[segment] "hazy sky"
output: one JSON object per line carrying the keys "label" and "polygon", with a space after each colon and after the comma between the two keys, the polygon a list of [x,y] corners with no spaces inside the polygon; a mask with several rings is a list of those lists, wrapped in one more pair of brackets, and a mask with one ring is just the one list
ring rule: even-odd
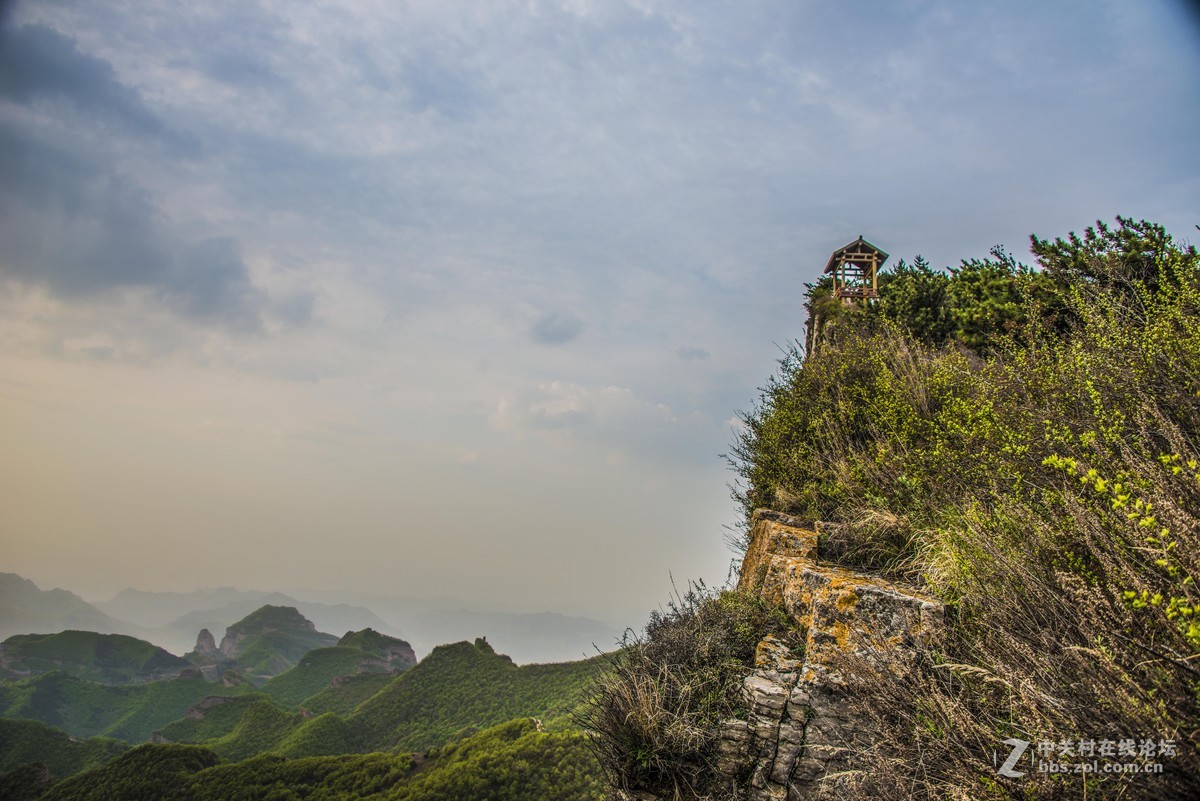
{"label": "hazy sky", "polygon": [[635,624],[668,595],[670,576],[721,581],[731,560],[722,528],[737,521],[724,463],[737,410],[751,405],[785,342],[802,334],[802,283],[813,280],[831,251],[862,234],[894,256],[951,265],[1002,244],[1024,257],[1027,234],[1059,235],[1120,213],[1152,219],[1194,242],[1200,217],[1200,25],[1183,2],[697,2],[616,1],[118,2],[21,2],[8,9],[0,39],[0,569],[101,599],[123,588],[298,587],[455,596],[517,610],[552,610]]}

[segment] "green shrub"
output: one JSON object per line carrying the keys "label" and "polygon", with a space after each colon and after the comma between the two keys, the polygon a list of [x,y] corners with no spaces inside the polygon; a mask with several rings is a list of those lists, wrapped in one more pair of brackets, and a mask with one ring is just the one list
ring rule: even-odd
{"label": "green shrub", "polygon": [[[761,505],[835,523],[821,554],[921,585],[952,605],[951,635],[938,657],[945,667],[919,682],[899,685],[860,666],[858,696],[883,727],[873,773],[861,781],[863,798],[1076,796],[1080,786],[1060,777],[1028,776],[1020,787],[997,784],[993,769],[979,759],[1006,737],[1052,740],[1127,732],[1151,733],[1182,744],[1161,777],[1099,776],[1089,779],[1088,794],[1141,798],[1191,797],[1200,782],[1200,756],[1193,733],[1200,730],[1200,663],[1194,578],[1200,569],[1200,485],[1190,464],[1200,450],[1200,260],[1194,248],[1177,245],[1159,226],[1120,218],[1114,229],[1100,224],[1078,236],[1032,242],[1040,270],[1026,268],[999,252],[985,262],[970,262],[942,279],[910,268],[880,283],[882,299],[870,309],[846,309],[829,321],[814,353],[790,352],[750,413],[730,457],[741,478],[735,491],[747,514]],[[924,302],[942,291],[941,315]]]}
{"label": "green shrub", "polygon": [[611,668],[598,679],[588,703],[579,716],[579,723],[594,734],[591,745],[616,786],[624,790],[643,790],[670,798],[728,797],[727,781],[715,770],[721,722],[746,714],[741,683],[754,664],[756,646],[767,634],[775,634],[798,645],[785,613],[750,595],[731,590],[713,591],[698,583],[663,611],[654,613],[642,636],[627,635],[623,648],[611,660]]}

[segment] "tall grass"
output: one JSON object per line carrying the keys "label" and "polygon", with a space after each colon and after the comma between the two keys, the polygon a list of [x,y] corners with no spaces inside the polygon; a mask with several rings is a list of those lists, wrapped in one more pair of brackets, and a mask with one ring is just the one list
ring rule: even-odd
{"label": "tall grass", "polygon": [[765,635],[791,636],[787,614],[756,597],[730,590],[713,591],[700,583],[672,601],[664,611],[654,613],[643,634],[627,633],[622,649],[611,658],[610,670],[602,673],[577,721],[593,735],[590,743],[617,790],[646,791],[665,799],[727,799],[739,797],[743,777],[729,777],[718,770],[721,722],[746,714],[741,682],[753,666],[756,646]]}
{"label": "tall grass", "polygon": [[[1040,271],[1000,260],[961,271],[987,291],[955,289],[958,274],[947,278],[937,291],[961,305],[932,327],[927,306],[886,303],[865,311],[843,314],[827,326],[821,347],[807,355],[793,349],[750,413],[731,458],[742,479],[735,492],[748,514],[761,505],[839,525],[827,527],[823,552],[845,563],[921,585],[950,604],[954,623],[939,667],[917,683],[896,685],[857,665],[859,697],[885,728],[874,770],[861,777],[862,798],[1078,797],[1086,790],[1078,777],[998,778],[990,755],[1006,737],[1049,741],[1153,736],[1180,744],[1161,776],[1095,776],[1087,779],[1087,797],[1188,798],[1200,793],[1200,630],[1195,621],[1200,549],[1200,288],[1200,257],[1151,224],[1123,221],[1053,241],[1033,240]],[[894,310],[923,308],[918,325]],[[1006,273],[1014,291],[1000,292],[995,282]],[[979,314],[960,304],[979,303]]]}

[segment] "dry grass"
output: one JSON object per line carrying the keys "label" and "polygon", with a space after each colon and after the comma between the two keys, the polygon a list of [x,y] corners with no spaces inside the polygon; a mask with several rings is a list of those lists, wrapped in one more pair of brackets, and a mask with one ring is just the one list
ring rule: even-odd
{"label": "dry grass", "polygon": [[743,714],[742,681],[752,667],[756,645],[765,634],[790,635],[786,615],[755,598],[731,590],[711,591],[700,584],[669,604],[665,611],[655,613],[642,636],[630,635],[599,682],[578,722],[595,735],[590,742],[617,789],[625,791],[647,791],[666,799],[728,799],[739,797],[739,782],[717,772],[717,754],[721,721]]}

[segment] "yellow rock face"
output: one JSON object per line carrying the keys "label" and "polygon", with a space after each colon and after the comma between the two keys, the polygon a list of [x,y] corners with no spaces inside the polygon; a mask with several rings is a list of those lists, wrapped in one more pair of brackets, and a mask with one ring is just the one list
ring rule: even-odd
{"label": "yellow rock face", "polygon": [[785,608],[804,637],[805,648],[802,660],[769,638],[761,643],[756,654],[756,668],[746,680],[745,689],[750,716],[745,756],[752,764],[751,800],[837,798],[839,777],[854,769],[853,757],[871,737],[870,724],[854,716],[842,689],[848,657],[866,661],[900,680],[917,665],[942,630],[943,606],[935,598],[878,577],[820,562],[816,527],[778,512],[760,510],[753,516],[750,542],[740,571],[739,588]]}

